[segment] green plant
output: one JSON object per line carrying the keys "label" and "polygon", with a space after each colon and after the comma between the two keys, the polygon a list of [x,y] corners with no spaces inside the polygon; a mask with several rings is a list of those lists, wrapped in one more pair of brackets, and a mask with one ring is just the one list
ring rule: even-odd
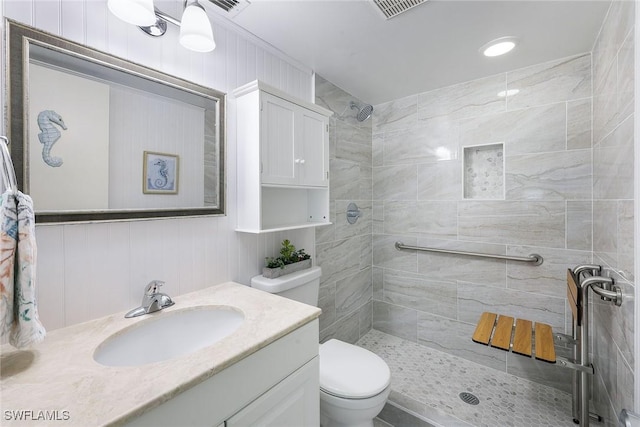
{"label": "green plant", "polygon": [[310,255],[305,253],[304,249],[296,250],[295,246],[287,239],[282,241],[282,246],[280,250],[280,257],[266,257],[266,268],[284,268],[286,265],[310,259]]}

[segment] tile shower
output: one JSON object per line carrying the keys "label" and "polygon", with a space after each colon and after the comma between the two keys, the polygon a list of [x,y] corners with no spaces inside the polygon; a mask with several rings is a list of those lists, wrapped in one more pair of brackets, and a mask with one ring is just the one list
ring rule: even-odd
{"label": "tile shower", "polygon": [[[337,112],[332,135],[332,198],[335,228],[316,231],[318,262],[329,265],[336,259],[347,267],[334,270],[323,283],[321,335],[324,340],[334,336],[367,346],[373,333],[415,344],[429,352],[434,350],[510,374],[518,381],[529,380],[565,393],[570,392],[570,371],[472,343],[470,339],[481,311],[492,311],[548,323],[557,331],[571,333],[571,316],[564,297],[566,268],[594,261],[609,269],[628,294],[634,295],[633,260],[633,2],[613,2],[591,52],[411,96],[374,106],[370,154],[365,148],[365,135],[344,117],[350,96],[322,78],[316,86],[317,102]],[[633,302],[629,300],[620,311],[595,303],[596,333],[592,351],[596,366],[594,407],[611,425],[622,407],[633,407]],[[546,260],[539,268],[518,263],[395,250],[396,240],[411,245],[522,256],[540,252]],[[359,197],[366,207],[363,224],[351,233],[338,213],[346,199]],[[493,164],[492,190],[480,195],[468,170],[482,161],[496,162],[499,153],[501,162]],[[344,278],[363,271],[371,275],[371,283]],[[496,94],[511,89],[520,90],[515,96],[501,97]],[[366,247],[370,226],[373,249]],[[358,134],[358,150],[354,152],[354,133]],[[370,192],[366,180],[370,169],[372,182]],[[392,393],[392,399],[403,401],[402,394]]]}

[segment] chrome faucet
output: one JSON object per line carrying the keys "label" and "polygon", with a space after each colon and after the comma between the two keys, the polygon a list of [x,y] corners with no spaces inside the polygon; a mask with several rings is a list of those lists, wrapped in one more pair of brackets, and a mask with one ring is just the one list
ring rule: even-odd
{"label": "chrome faucet", "polygon": [[145,286],[143,298],[141,304],[141,306],[134,309],[125,314],[125,318],[135,317],[161,310],[174,305],[173,300],[166,294],[159,292],[160,287],[164,285],[164,281],[154,280]]}

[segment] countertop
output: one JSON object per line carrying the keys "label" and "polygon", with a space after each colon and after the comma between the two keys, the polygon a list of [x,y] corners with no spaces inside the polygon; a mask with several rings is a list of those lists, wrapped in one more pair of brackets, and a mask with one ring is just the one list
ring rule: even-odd
{"label": "countertop", "polygon": [[[283,298],[232,282],[229,282],[173,298],[175,305],[159,312],[130,319],[124,319],[124,312],[49,332],[44,342],[28,350],[18,350],[8,345],[0,347],[0,425],[72,425],[83,426],[120,425],[163,403],[183,391],[207,379],[296,329],[316,319],[320,314],[320,309]],[[125,328],[163,313],[204,305],[218,305],[235,307],[244,313],[245,321],[234,333],[211,346],[187,355],[156,363],[132,367],[107,367],[93,361],[93,354],[98,345],[108,337]],[[30,415],[31,421],[15,421],[16,412],[33,411]],[[39,415],[39,411],[47,411],[54,421],[32,420]]]}

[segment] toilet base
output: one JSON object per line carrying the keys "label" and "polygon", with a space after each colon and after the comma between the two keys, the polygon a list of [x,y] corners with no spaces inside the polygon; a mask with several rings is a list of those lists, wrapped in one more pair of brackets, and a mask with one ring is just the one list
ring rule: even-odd
{"label": "toilet base", "polygon": [[364,399],[346,399],[331,395],[321,390],[320,393],[320,421],[321,427],[373,427],[373,420],[382,410],[387,400],[390,390],[390,385],[387,388],[377,395]]}

